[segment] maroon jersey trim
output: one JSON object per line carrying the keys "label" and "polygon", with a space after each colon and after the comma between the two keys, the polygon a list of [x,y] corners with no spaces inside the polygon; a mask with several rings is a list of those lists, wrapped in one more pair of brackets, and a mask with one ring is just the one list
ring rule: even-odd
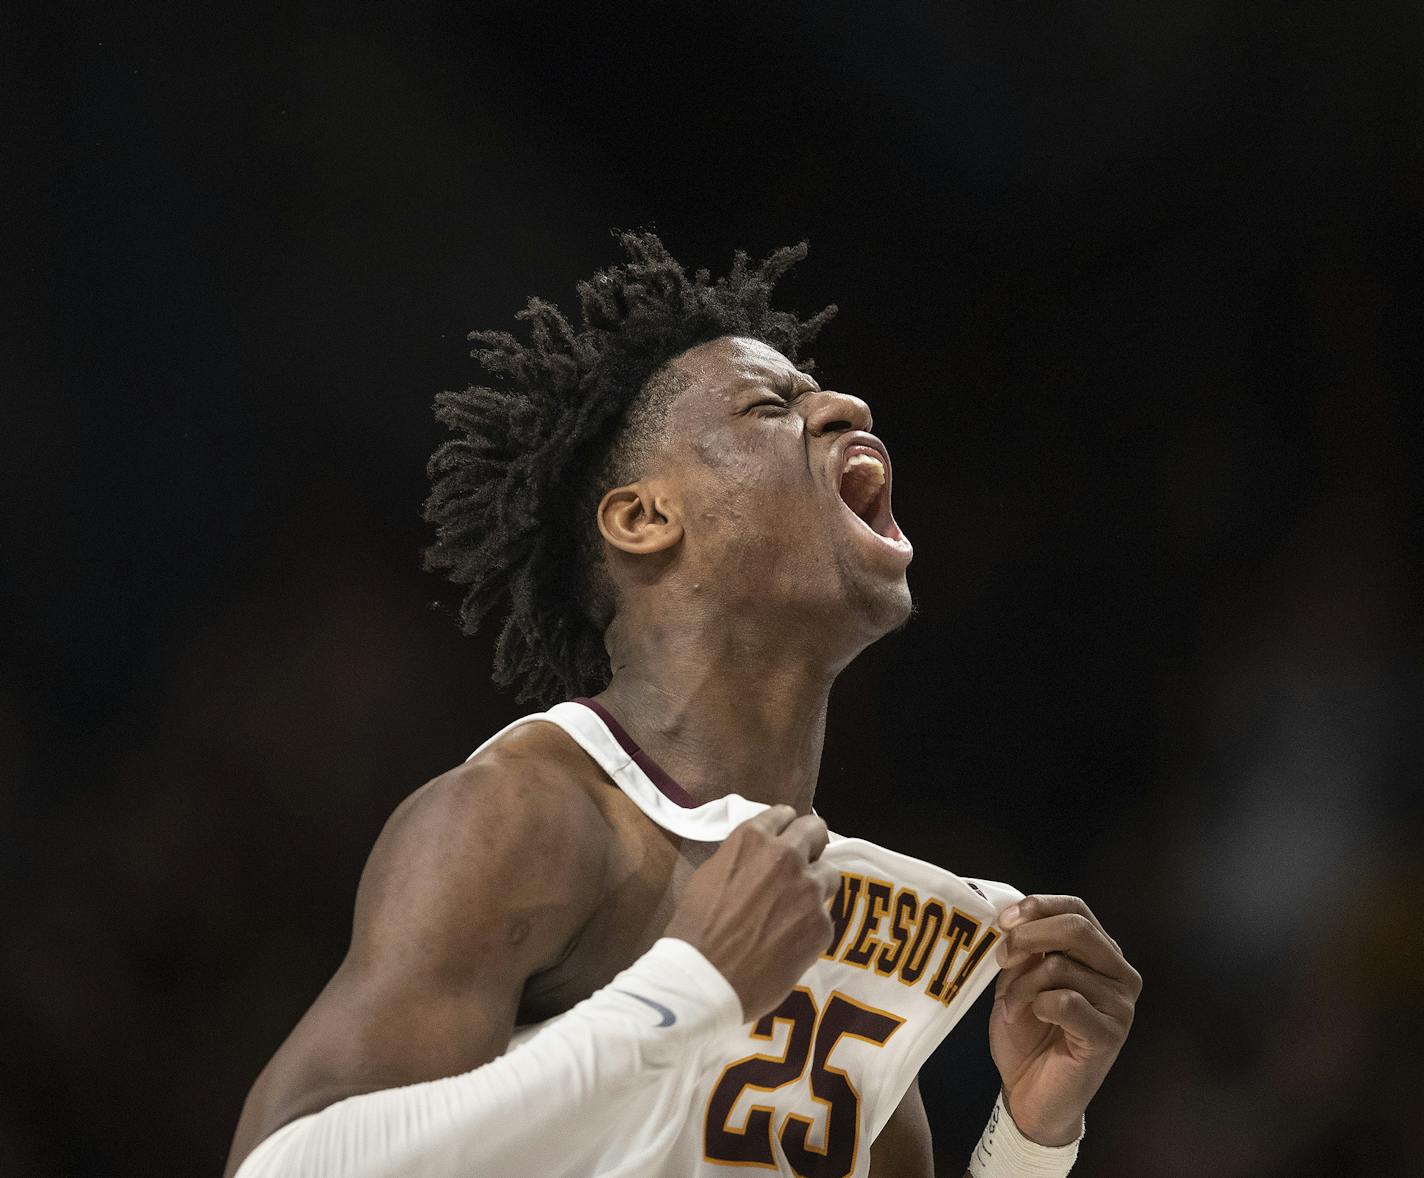
{"label": "maroon jersey trim", "polygon": [[570,701],[586,706],[597,714],[622,748],[661,792],[675,804],[686,809],[697,809],[698,803],[635,742],[612,715],[596,701],[590,698],[579,697]]}

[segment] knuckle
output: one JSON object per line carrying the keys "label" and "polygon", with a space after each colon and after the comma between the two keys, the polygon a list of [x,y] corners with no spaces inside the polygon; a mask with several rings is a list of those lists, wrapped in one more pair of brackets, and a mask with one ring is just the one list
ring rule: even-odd
{"label": "knuckle", "polygon": [[824,899],[822,889],[813,878],[803,872],[793,883],[790,890],[792,896],[797,904],[820,910],[824,909]]}
{"label": "knuckle", "polygon": [[1031,894],[1019,902],[1020,923],[1036,919],[1040,916],[1042,907],[1042,898],[1037,894]]}
{"label": "knuckle", "polygon": [[1069,936],[1075,941],[1091,935],[1094,927],[1091,921],[1083,914],[1075,912],[1070,914],[1066,922]]}
{"label": "knuckle", "polygon": [[1069,971],[1069,963],[1067,958],[1060,953],[1051,953],[1043,960],[1042,970],[1049,978],[1062,979]]}

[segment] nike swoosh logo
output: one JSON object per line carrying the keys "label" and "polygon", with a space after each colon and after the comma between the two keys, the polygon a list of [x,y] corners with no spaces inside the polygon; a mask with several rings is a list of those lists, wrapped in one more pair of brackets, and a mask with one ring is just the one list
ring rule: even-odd
{"label": "nike swoosh logo", "polygon": [[630,991],[618,990],[618,991],[638,1000],[653,1008],[661,1017],[661,1022],[656,1026],[665,1027],[674,1024],[676,1020],[676,1015],[672,1010],[662,1004]]}

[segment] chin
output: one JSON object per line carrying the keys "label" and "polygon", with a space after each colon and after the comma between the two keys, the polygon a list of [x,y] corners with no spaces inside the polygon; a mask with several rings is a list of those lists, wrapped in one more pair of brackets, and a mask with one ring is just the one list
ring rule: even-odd
{"label": "chin", "polygon": [[882,593],[884,615],[883,624],[877,637],[900,630],[906,626],[915,611],[912,596],[906,579],[902,576],[895,585],[887,587]]}
{"label": "chin", "polygon": [[886,635],[904,628],[914,613],[914,602],[904,573],[893,579],[878,578],[873,581],[863,577],[854,579],[856,583],[847,585],[846,602],[854,616],[863,639],[862,649]]}

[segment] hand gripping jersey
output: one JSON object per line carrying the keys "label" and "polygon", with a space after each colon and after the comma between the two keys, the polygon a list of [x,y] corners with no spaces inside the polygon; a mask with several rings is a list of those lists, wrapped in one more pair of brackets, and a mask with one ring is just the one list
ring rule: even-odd
{"label": "hand gripping jersey", "polygon": [[[606,1116],[596,1109],[569,1127],[570,1173],[681,1176],[745,1173],[747,1167],[806,1178],[842,1178],[869,1174],[870,1146],[926,1060],[998,972],[992,949],[1001,936],[995,915],[1023,894],[1003,883],[968,879],[862,839],[833,835],[823,857],[841,870],[841,888],[831,903],[834,932],[831,943],[777,1010],[755,1023],[712,1037],[688,1053],[681,1074],[648,1105]],[[561,726],[651,821],[688,840],[719,842],[766,806],[732,793],[700,807],[644,753],[595,701],[575,700],[520,718],[481,745],[476,754],[512,727],[538,720]],[[511,1051],[557,1020],[515,1028]]]}

